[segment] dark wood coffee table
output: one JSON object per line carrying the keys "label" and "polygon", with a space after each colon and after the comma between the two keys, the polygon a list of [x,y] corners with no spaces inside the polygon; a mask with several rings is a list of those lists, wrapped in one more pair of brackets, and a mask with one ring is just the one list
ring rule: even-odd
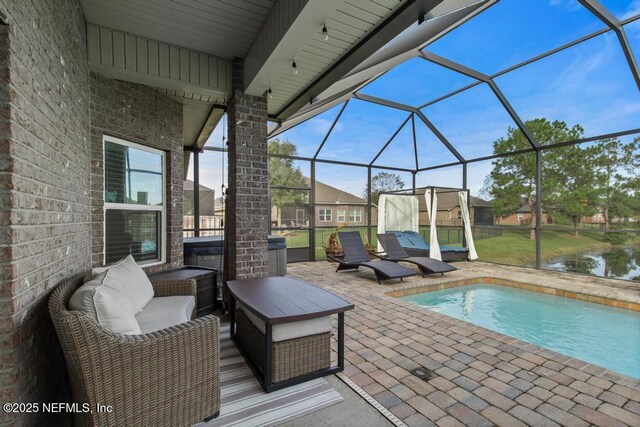
{"label": "dark wood coffee table", "polygon": [[[342,371],[344,367],[344,312],[354,308],[353,304],[334,294],[316,286],[298,279],[286,277],[269,277],[266,278],[228,281],[226,285],[230,299],[230,336],[247,361],[266,392],[272,391],[303,382],[322,376]],[[338,360],[336,366],[331,366],[325,369],[276,383],[272,383],[272,329],[274,325],[289,323],[328,316],[333,314],[338,314]],[[265,362],[263,367],[258,367],[236,338],[235,323],[235,305],[236,301],[265,322]]]}

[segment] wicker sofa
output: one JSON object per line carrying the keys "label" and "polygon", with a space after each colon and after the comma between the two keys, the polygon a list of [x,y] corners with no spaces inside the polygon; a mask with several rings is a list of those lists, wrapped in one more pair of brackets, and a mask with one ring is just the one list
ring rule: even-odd
{"label": "wicker sofa", "polygon": [[[211,315],[157,331],[141,335],[124,335],[108,331],[85,313],[69,309],[69,299],[83,283],[83,274],[69,278],[58,285],[50,297],[49,308],[64,354],[74,401],[81,404],[88,403],[93,412],[74,413],[74,424],[80,426],[94,425],[105,426],[189,426],[217,416],[220,407],[219,350],[219,319]],[[191,279],[186,281],[152,282],[155,296],[197,295],[196,282]],[[113,411],[96,412],[97,404],[110,405]]]}

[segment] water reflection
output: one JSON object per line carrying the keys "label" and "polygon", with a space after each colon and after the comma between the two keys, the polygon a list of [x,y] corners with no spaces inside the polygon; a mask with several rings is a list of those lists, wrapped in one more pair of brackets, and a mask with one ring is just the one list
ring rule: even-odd
{"label": "water reflection", "polygon": [[588,274],[602,277],[617,278],[640,281],[640,248],[636,247],[618,247],[612,249],[584,252],[556,258],[542,264],[543,268],[552,270],[572,272]]}

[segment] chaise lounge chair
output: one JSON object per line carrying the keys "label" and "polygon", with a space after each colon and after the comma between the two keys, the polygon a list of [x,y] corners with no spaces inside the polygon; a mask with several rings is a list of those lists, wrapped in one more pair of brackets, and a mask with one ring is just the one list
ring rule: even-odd
{"label": "chaise lounge chair", "polygon": [[360,236],[359,232],[339,232],[338,234],[343,251],[345,255],[344,259],[334,257],[329,255],[329,257],[339,263],[336,272],[347,270],[357,270],[360,266],[371,268],[374,272],[379,285],[383,280],[400,279],[416,275],[415,271],[409,269],[391,261],[383,260],[370,260],[369,255]]}
{"label": "chaise lounge chair", "polygon": [[[407,253],[409,256],[422,257],[429,257],[430,251],[430,245],[419,233],[412,231],[386,231],[395,235],[396,235],[400,245]],[[468,248],[456,246],[440,246],[442,260],[446,262],[459,261],[468,260]]]}
{"label": "chaise lounge chair", "polygon": [[439,273],[443,275],[445,274],[443,273],[458,270],[456,268],[445,262],[425,257],[411,257],[403,248],[400,244],[395,234],[391,233],[387,233],[383,234],[377,234],[378,240],[384,249],[387,256],[385,259],[395,262],[405,262],[413,264],[417,266],[424,278],[428,274],[434,274]]}

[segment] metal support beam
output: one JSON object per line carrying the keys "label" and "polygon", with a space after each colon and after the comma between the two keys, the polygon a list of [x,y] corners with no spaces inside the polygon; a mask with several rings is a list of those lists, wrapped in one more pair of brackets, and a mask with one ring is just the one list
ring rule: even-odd
{"label": "metal support beam", "polygon": [[[372,241],[372,227],[371,223],[372,221],[372,167],[368,165],[367,172],[367,237],[370,245]],[[378,211],[378,215],[380,214]]]}
{"label": "metal support beam", "polygon": [[513,108],[495,82],[491,79],[487,82],[495,95],[506,110],[509,115],[516,124],[523,134],[528,142],[534,149],[538,149],[538,145],[535,141],[533,136],[525,124],[518,115]]}
{"label": "metal support beam", "polygon": [[622,23],[601,4],[595,0],[578,0],[581,4],[616,33],[623,52],[638,88],[640,91],[640,71],[635,56],[633,52]]}
{"label": "metal support beam", "polygon": [[343,105],[333,122],[331,126],[328,130],[326,134],[318,148],[313,158],[314,160],[317,158],[325,143],[329,137],[334,128],[338,122],[349,101],[347,100]]}
{"label": "metal support beam", "polygon": [[411,114],[407,116],[407,117],[393,134],[379,151],[369,164],[368,167],[372,166],[379,157],[393,140],[411,118],[413,114]]}
{"label": "metal support beam", "polygon": [[412,130],[413,144],[414,148],[415,166],[415,170],[417,171],[419,167],[418,153],[417,146],[416,130],[415,125],[415,121],[414,114],[411,115]]}
{"label": "metal support beam", "polygon": [[542,224],[542,192],[541,188],[542,168],[542,153],[538,150],[536,153],[536,222],[535,226],[536,232],[536,268],[541,269],[541,242],[542,234],[541,236]]}
{"label": "metal support beam", "polygon": [[316,163],[313,159],[310,163],[310,185],[309,200],[310,204],[309,221],[309,258],[311,261],[315,261],[315,229],[316,225],[315,221],[316,201],[315,202],[316,196],[315,192],[316,184]]}
{"label": "metal support beam", "polygon": [[396,109],[403,110],[414,113],[417,112],[417,108],[408,105],[395,102],[391,101],[381,98],[369,95],[358,93],[356,93],[352,96],[356,99],[380,105]]}
{"label": "metal support beam", "polygon": [[490,88],[516,124],[532,147],[537,149],[537,145],[531,133],[515,111],[497,85],[490,76],[465,66],[432,53],[431,52],[421,51],[421,57],[431,62],[453,71],[486,83]]}
{"label": "metal support beam", "polygon": [[446,138],[421,111],[417,111],[416,114],[422,121],[431,131],[446,147],[462,164],[465,160]]}
{"label": "metal support beam", "polygon": [[194,177],[193,184],[194,188],[193,203],[194,225],[194,236],[199,238],[200,234],[200,197],[199,190],[200,186],[199,165],[199,151],[193,151]]}
{"label": "metal support beam", "polygon": [[[470,212],[471,212],[470,200],[470,195],[468,189],[468,165],[469,164],[465,163],[461,166],[463,166],[462,171],[462,186],[464,190],[467,190],[467,206]],[[463,231],[462,238],[462,247],[467,247],[466,236]]]}

